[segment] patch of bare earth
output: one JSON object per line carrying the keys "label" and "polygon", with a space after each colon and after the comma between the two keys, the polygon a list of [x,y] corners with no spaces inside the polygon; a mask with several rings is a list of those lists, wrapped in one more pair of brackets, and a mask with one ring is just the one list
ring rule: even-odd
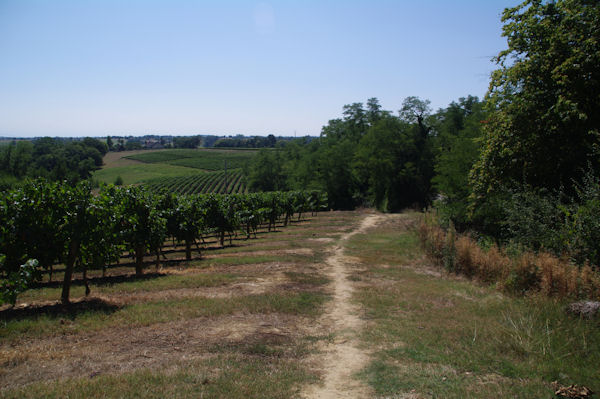
{"label": "patch of bare earth", "polygon": [[210,255],[206,255],[202,258],[209,259],[228,257],[253,256],[263,256],[267,255],[271,256],[280,255],[295,255],[308,256],[313,255],[314,251],[310,248],[297,248],[293,249],[279,249],[275,250],[255,251],[247,251],[233,252],[221,254]]}
{"label": "patch of bare earth", "polygon": [[362,221],[359,227],[342,236],[334,250],[333,254],[326,260],[333,293],[333,299],[328,305],[324,315],[319,319],[319,324],[322,329],[335,335],[335,339],[331,342],[322,344],[321,353],[314,361],[323,377],[323,384],[310,386],[304,391],[303,396],[308,399],[349,398],[364,398],[372,396],[370,389],[353,376],[366,365],[368,360],[368,354],[359,349],[357,336],[364,324],[359,315],[359,309],[352,302],[353,286],[349,278],[356,259],[344,256],[344,242],[354,235],[374,226],[383,218],[378,215],[368,215]]}
{"label": "patch of bare earth", "polygon": [[104,156],[103,161],[104,164],[103,169],[107,169],[109,168],[141,163],[142,162],[126,158],[125,157],[142,153],[155,152],[150,150],[134,150],[130,151],[115,152],[113,151],[109,152]]}
{"label": "patch of bare earth", "polygon": [[280,274],[267,278],[260,278],[249,281],[235,283],[218,287],[186,288],[169,289],[158,291],[144,291],[128,293],[108,294],[101,294],[91,295],[90,298],[97,298],[109,303],[113,303],[120,306],[136,303],[191,298],[231,298],[239,296],[254,295],[261,294],[267,292],[272,288],[285,281],[285,276]]}

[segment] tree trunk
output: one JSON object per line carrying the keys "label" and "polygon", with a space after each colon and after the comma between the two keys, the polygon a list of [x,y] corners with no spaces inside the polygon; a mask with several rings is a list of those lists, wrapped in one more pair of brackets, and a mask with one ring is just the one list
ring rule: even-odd
{"label": "tree trunk", "polygon": [[144,247],[142,246],[137,246],[135,250],[136,266],[135,264],[136,272],[136,276],[141,276],[143,273],[143,260],[145,252]]}
{"label": "tree trunk", "polygon": [[161,251],[159,247],[156,252],[156,271],[158,271],[160,267],[160,255]]}
{"label": "tree trunk", "polygon": [[191,241],[187,239],[186,238],[185,242],[186,260],[191,260]]}
{"label": "tree trunk", "polygon": [[49,272],[49,282],[52,282],[53,270],[53,265],[50,265]]}
{"label": "tree trunk", "polygon": [[83,278],[85,289],[85,296],[88,297],[91,291],[89,287],[87,276],[87,267],[88,266],[84,265],[82,275],[83,273]]}
{"label": "tree trunk", "polygon": [[63,305],[67,305],[70,303],[69,299],[70,293],[70,289],[74,266],[76,260],[78,255],[79,249],[79,241],[72,241],[69,245],[69,250],[65,266],[64,278],[63,283],[61,298],[61,302]]}
{"label": "tree trunk", "polygon": [[224,247],[224,242],[225,232],[226,231],[222,230],[220,232],[220,243],[221,247]]}
{"label": "tree trunk", "polygon": [[198,251],[198,253],[201,257],[202,254],[201,249],[197,241],[195,240],[194,239],[194,243]]}

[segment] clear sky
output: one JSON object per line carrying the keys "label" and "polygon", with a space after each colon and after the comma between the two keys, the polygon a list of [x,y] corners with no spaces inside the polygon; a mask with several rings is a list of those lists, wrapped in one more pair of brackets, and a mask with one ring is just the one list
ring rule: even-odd
{"label": "clear sky", "polygon": [[377,96],[384,109],[398,111],[405,97],[413,95],[430,100],[434,109],[445,107],[452,101],[470,94],[482,97],[487,89],[490,72],[495,68],[490,59],[507,45],[501,34],[501,11],[521,1],[475,0],[397,0],[393,1],[311,0],[257,2],[253,1],[113,0],[0,0],[0,136],[80,136],[164,134],[180,135],[201,134],[318,135],[326,122],[341,115],[343,105]]}

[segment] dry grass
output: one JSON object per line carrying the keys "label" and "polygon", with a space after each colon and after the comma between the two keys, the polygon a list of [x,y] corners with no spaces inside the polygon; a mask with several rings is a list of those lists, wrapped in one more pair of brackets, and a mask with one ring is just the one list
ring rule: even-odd
{"label": "dry grass", "polygon": [[482,249],[475,240],[465,235],[459,235],[451,228],[445,231],[435,222],[435,215],[429,214],[424,216],[418,228],[419,236],[423,246],[429,255],[440,265],[444,266],[448,271],[468,276],[487,283],[495,283],[503,290],[514,293],[540,293],[549,297],[581,299],[600,299],[600,276],[587,264],[580,267],[572,263],[566,258],[558,258],[546,252],[524,252],[512,257],[507,255],[502,249],[493,244],[489,249]]}
{"label": "dry grass", "polygon": [[[357,291],[354,299],[363,306],[363,317],[369,325],[362,332],[363,347],[371,353],[371,362],[359,375],[373,387],[377,398],[552,398],[554,391],[552,381],[568,386],[572,384],[583,385],[595,391],[600,390],[597,365],[600,360],[600,333],[598,321],[575,317],[564,311],[565,302],[557,298],[565,286],[558,283],[560,274],[552,274],[555,279],[548,285],[552,298],[542,294],[526,296],[504,295],[486,284],[475,284],[464,277],[467,273],[475,278],[490,281],[496,276],[508,278],[515,267],[523,270],[513,272],[525,275],[541,262],[532,254],[516,264],[497,247],[485,252],[472,241],[457,236],[454,250],[445,246],[452,241],[436,230],[431,234],[440,238],[437,242],[424,244],[447,254],[461,274],[442,272],[424,255],[416,229],[411,229],[405,215],[388,215],[389,224],[382,223],[376,230],[352,237],[349,253],[360,260],[355,274]],[[544,259],[546,267],[560,267],[560,261]]]}

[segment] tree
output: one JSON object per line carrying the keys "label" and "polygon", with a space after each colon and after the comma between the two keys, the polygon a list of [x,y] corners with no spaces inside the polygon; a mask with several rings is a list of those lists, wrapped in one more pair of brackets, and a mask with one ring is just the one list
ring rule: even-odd
{"label": "tree", "polygon": [[284,189],[285,183],[285,178],[283,174],[282,167],[283,162],[278,151],[267,150],[263,149],[254,158],[250,167],[248,180],[249,188],[254,191],[275,191]]}
{"label": "tree", "polygon": [[385,211],[396,211],[415,204],[423,206],[429,203],[431,195],[431,179],[433,175],[433,160],[430,141],[428,136],[422,137],[418,126],[391,115],[384,115],[372,125],[357,147],[353,166],[355,174],[367,190],[373,204],[378,208]]}
{"label": "tree", "polygon": [[479,156],[481,144],[479,140],[482,134],[482,123],[486,118],[486,114],[483,108],[483,103],[476,97],[468,96],[450,104],[446,109],[441,110],[435,115],[436,123],[436,151],[437,155],[435,167],[436,174],[433,181],[435,187],[442,197],[440,209],[446,218],[450,218],[459,229],[465,228],[469,222],[468,202],[472,192],[469,182],[469,173]]}
{"label": "tree", "polygon": [[418,97],[414,96],[408,96],[403,102],[402,108],[399,111],[400,118],[408,123],[417,124],[419,128],[419,132],[422,137],[426,137],[431,130],[431,127],[426,125],[425,120],[431,114],[430,101],[428,100],[422,100]]}
{"label": "tree", "polygon": [[108,140],[107,139],[107,143],[105,143],[97,139],[86,137],[82,142],[85,146],[94,148],[103,156],[108,152],[109,148],[108,144]]}
{"label": "tree", "polygon": [[[55,195],[56,201],[53,208],[62,218],[62,224],[56,227],[59,229],[57,236],[63,252],[62,257],[64,260],[65,268],[61,298],[62,305],[69,304],[70,290],[72,277],[76,261],[80,259],[82,246],[90,238],[89,229],[94,225],[94,221],[91,217],[91,212],[94,208],[91,205],[92,198],[91,193],[91,188],[87,182],[83,182],[73,187],[62,185],[55,186]],[[86,292],[90,292],[88,287]]]}
{"label": "tree", "polygon": [[558,0],[550,2],[528,0],[516,7],[506,9],[503,14],[503,36],[507,38],[508,47],[494,59],[500,68],[493,72],[487,97],[490,114],[486,128],[481,157],[471,172],[477,203],[485,200],[502,186],[511,188],[523,183],[533,188],[564,189],[568,193],[574,193],[574,183],[581,182],[588,164],[592,165],[595,173],[600,172],[600,84],[600,2],[587,0]]}
{"label": "tree", "polygon": [[109,151],[113,151],[114,149],[114,144],[112,138],[109,136],[107,136],[106,143],[107,147]]}
{"label": "tree", "polygon": [[176,206],[173,213],[175,220],[174,224],[175,228],[173,233],[176,239],[185,241],[186,253],[186,260],[191,260],[191,252],[192,246],[200,236],[202,228],[206,226],[206,211],[203,207],[197,196],[184,196],[182,195],[176,198]]}
{"label": "tree", "polygon": [[143,272],[143,259],[148,250],[156,252],[162,244],[166,235],[166,220],[163,216],[158,202],[159,198],[138,186],[135,186],[119,189],[113,186],[108,188],[107,194],[115,198],[115,212],[121,215],[120,226],[118,226],[123,242],[126,243],[128,250],[135,255],[136,271],[136,275],[140,276]]}

